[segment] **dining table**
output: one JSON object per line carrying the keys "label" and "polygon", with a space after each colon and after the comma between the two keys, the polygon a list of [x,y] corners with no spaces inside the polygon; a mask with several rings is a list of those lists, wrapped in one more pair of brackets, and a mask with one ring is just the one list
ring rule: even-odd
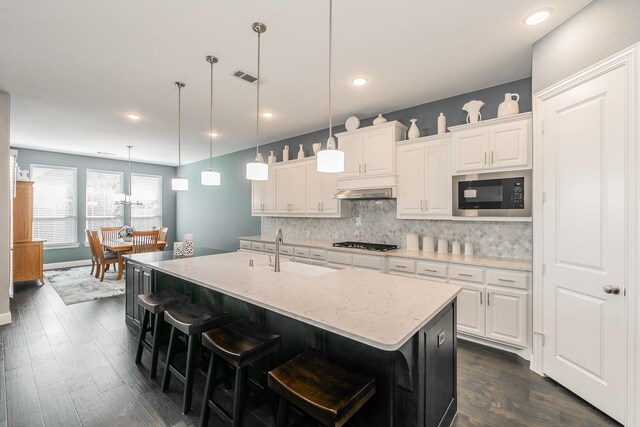
{"label": "dining table", "polygon": [[[105,251],[110,251],[116,253],[118,257],[118,269],[117,280],[123,279],[122,278],[124,270],[124,264],[122,256],[126,254],[131,253],[132,249],[132,242],[121,239],[106,239],[102,241],[102,246]],[[166,241],[158,240],[157,245],[157,249],[160,251],[164,250],[166,246]]]}

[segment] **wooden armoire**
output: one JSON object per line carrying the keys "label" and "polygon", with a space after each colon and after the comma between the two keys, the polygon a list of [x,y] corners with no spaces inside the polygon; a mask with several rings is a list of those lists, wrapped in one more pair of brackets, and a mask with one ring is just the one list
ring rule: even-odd
{"label": "wooden armoire", "polygon": [[13,282],[30,281],[34,280],[39,281],[39,285],[44,284],[43,265],[43,241],[34,241],[32,234],[33,212],[33,183],[20,181],[16,183],[16,194],[13,207]]}

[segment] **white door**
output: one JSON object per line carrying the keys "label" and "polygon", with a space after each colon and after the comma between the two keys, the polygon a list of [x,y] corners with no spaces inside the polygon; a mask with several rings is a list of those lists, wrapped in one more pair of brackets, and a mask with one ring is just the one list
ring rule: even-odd
{"label": "white door", "polygon": [[263,212],[263,205],[264,197],[265,181],[252,181],[252,214],[257,215],[261,215]]}
{"label": "white door", "polygon": [[291,167],[287,165],[276,168],[276,176],[277,174],[276,183],[276,201],[277,199],[276,208],[277,212],[280,213],[286,214],[290,213],[291,191]]}
{"label": "white door", "polygon": [[455,132],[453,135],[454,159],[454,173],[461,173],[467,171],[484,169],[488,165],[489,131],[485,128]]}
{"label": "white door", "polygon": [[262,198],[263,213],[276,213],[276,204],[277,182],[277,174],[276,169],[270,167],[268,180],[264,183]]}
{"label": "white door", "polygon": [[450,144],[448,140],[429,143],[425,146],[425,167],[426,171],[425,182],[425,201],[424,209],[427,214],[432,215],[450,215],[452,211],[452,205],[451,201],[452,193],[452,183],[450,169],[451,162],[450,157]]}
{"label": "white door", "polygon": [[337,191],[337,183],[338,175],[334,173],[320,173],[321,187],[321,192],[320,196],[321,208],[323,214],[335,214],[339,213],[339,207],[340,201],[333,197]]}
{"label": "white door", "polygon": [[472,285],[467,283],[463,284],[456,282],[454,283],[462,286],[462,291],[457,297],[457,326],[459,331],[480,336],[485,336],[485,290],[484,286]]}
{"label": "white door", "polygon": [[486,337],[525,348],[528,346],[528,292],[520,290],[487,286],[486,291]]}
{"label": "white door", "polygon": [[410,145],[403,145],[397,148],[398,175],[399,185],[398,184],[397,215],[422,215],[424,210],[424,187],[425,181],[424,150],[423,145],[415,144]]}
{"label": "white door", "polygon": [[[306,193],[307,201],[306,199],[307,209],[307,213],[316,215],[321,212],[321,204],[323,200],[322,195],[322,175],[326,175],[317,171],[317,162],[314,161],[307,164]],[[335,173],[330,175],[336,175]]]}
{"label": "white door", "polygon": [[[543,276],[545,345],[543,349],[543,367],[546,374],[617,420],[623,422],[626,399],[626,367],[625,270],[626,244],[629,234],[625,224],[626,201],[625,158],[627,119],[626,67],[620,67],[550,98],[542,102],[541,117],[543,128],[543,190],[546,194],[546,202],[543,206],[543,262],[547,271]],[[606,286],[619,286],[620,294],[605,293]]]}
{"label": "white door", "polygon": [[531,121],[525,120],[491,127],[490,132],[490,149],[489,162],[491,168],[504,168],[525,167],[530,166],[529,160],[530,152],[529,144],[531,131]]}
{"label": "white door", "polygon": [[340,174],[340,178],[349,178],[360,177],[362,170],[363,140],[362,134],[358,134],[354,135],[344,136],[339,137],[338,146],[339,149],[344,152],[345,159],[344,162],[344,171]]}
{"label": "white door", "polygon": [[384,128],[377,131],[371,131],[364,134],[363,149],[363,174],[369,176],[393,174],[394,169],[395,153],[394,132],[394,128]]}
{"label": "white door", "polygon": [[290,191],[290,209],[291,213],[302,214],[306,212],[306,164],[300,164],[291,167],[290,171],[291,171],[289,187]]}

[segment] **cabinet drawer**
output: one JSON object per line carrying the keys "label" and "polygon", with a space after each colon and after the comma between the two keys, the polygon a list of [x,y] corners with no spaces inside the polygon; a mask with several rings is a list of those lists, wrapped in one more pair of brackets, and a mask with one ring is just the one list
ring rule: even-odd
{"label": "cabinet drawer", "polygon": [[430,276],[442,278],[446,278],[448,271],[448,266],[443,263],[437,263],[418,261],[416,268],[416,272],[420,275]]}
{"label": "cabinet drawer", "polygon": [[251,244],[251,248],[253,251],[257,251],[264,252],[265,246],[265,244],[263,243],[252,242]]}
{"label": "cabinet drawer", "polygon": [[280,254],[285,255],[293,256],[294,254],[294,249],[292,246],[288,246],[282,245],[284,246],[280,246]]}
{"label": "cabinet drawer", "polygon": [[247,241],[242,241],[241,239],[240,244],[240,249],[243,250],[251,250],[251,242]]}
{"label": "cabinet drawer", "polygon": [[309,248],[300,248],[296,247],[294,250],[294,254],[296,257],[300,257],[309,258]]}
{"label": "cabinet drawer", "polygon": [[487,283],[489,284],[517,288],[527,290],[529,283],[529,274],[524,272],[493,270],[487,270]]}
{"label": "cabinet drawer", "polygon": [[311,259],[318,260],[323,260],[323,261],[327,259],[327,251],[324,250],[312,249],[309,252],[309,256]]}
{"label": "cabinet drawer", "polygon": [[353,266],[356,268],[362,268],[373,269],[381,271],[385,270],[384,269],[384,257],[365,255],[357,254],[353,254],[352,261],[353,259]]}
{"label": "cabinet drawer", "polygon": [[449,267],[450,274],[450,278],[460,280],[480,283],[484,281],[484,269],[480,268],[462,266],[458,265],[453,265]]}
{"label": "cabinet drawer", "polygon": [[415,273],[416,269],[416,262],[411,260],[400,258],[391,257],[389,260],[389,270],[407,273]]}
{"label": "cabinet drawer", "polygon": [[351,265],[352,263],[352,254],[345,252],[339,252],[329,251],[327,254],[327,259],[330,263],[334,264]]}
{"label": "cabinet drawer", "polygon": [[275,244],[265,244],[265,253],[272,254],[276,253],[275,252]]}

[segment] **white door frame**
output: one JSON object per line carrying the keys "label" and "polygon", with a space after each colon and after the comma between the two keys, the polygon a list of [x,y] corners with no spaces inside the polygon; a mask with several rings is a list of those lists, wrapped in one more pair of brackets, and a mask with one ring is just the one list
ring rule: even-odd
{"label": "white door frame", "polygon": [[543,314],[544,310],[543,280],[543,217],[542,213],[543,195],[543,147],[535,142],[542,140],[544,126],[542,119],[543,102],[550,98],[617,68],[623,66],[627,67],[629,127],[627,135],[628,144],[626,148],[628,162],[626,168],[628,210],[626,214],[629,237],[626,242],[627,254],[625,312],[627,325],[628,363],[627,371],[628,377],[625,425],[631,426],[640,425],[640,381],[640,214],[640,141],[640,42],[570,77],[534,94],[533,195],[533,342],[531,369],[543,376],[543,347],[544,343]]}

